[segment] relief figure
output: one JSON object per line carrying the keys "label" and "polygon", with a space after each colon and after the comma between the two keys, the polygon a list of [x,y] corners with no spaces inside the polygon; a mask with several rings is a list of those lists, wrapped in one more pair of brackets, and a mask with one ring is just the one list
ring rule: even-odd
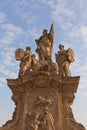
{"label": "relief figure", "polygon": [[40,113],[37,111],[35,115],[35,119],[34,120],[31,124],[31,125],[33,129],[34,130],[39,130],[39,126],[41,122],[40,123],[39,116],[40,118]]}
{"label": "relief figure", "polygon": [[45,114],[43,124],[45,128],[45,130],[55,130],[54,121],[53,115],[51,114],[48,107],[46,107],[45,112]]}

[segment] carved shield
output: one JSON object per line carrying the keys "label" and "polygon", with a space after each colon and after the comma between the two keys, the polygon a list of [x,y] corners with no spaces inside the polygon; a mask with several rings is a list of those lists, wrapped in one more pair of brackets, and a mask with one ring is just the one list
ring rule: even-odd
{"label": "carved shield", "polygon": [[25,53],[23,49],[20,48],[16,50],[15,53],[15,59],[20,61],[21,60],[23,59]]}

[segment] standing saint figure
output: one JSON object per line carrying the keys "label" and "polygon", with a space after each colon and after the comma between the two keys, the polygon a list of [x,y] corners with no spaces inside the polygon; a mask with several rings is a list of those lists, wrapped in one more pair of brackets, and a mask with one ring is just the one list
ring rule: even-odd
{"label": "standing saint figure", "polygon": [[35,41],[37,45],[37,47],[36,52],[37,52],[39,56],[39,60],[51,60],[51,56],[53,47],[54,35],[54,25],[52,24],[50,28],[50,29],[49,33],[47,29],[45,29],[43,30],[43,34],[39,39],[35,39]]}
{"label": "standing saint figure", "polygon": [[45,110],[44,122],[43,122],[45,129],[46,130],[55,130],[54,121],[53,115],[51,114],[48,107],[46,107]]}
{"label": "standing saint figure", "polygon": [[64,50],[64,45],[60,44],[59,46],[59,50],[57,54],[55,54],[57,65],[58,63],[59,71],[59,75],[64,77],[67,76],[71,76],[71,72],[70,71],[69,66],[71,62],[74,62],[74,53],[72,49],[70,48],[69,48],[66,50]]}

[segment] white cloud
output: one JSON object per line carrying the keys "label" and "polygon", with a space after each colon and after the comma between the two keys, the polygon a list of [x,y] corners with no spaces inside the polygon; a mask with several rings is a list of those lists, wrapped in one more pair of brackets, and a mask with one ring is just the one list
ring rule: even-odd
{"label": "white cloud", "polygon": [[22,8],[23,7],[28,6],[29,2],[26,0],[21,0],[19,4]]}
{"label": "white cloud", "polygon": [[80,89],[79,93],[78,91],[76,96],[81,97],[87,97],[87,91],[81,91]]}
{"label": "white cloud", "polygon": [[52,12],[52,19],[64,30],[72,27],[73,24],[71,23],[73,22],[75,18],[75,14],[73,9],[69,6],[67,6],[68,1],[67,0],[63,1],[59,0],[60,1],[56,1],[53,6],[53,4],[51,4]]}
{"label": "white cloud", "polygon": [[[7,71],[4,65],[2,65],[4,66],[0,65],[0,87],[4,87],[6,83],[5,75],[10,75],[9,74],[8,72],[10,71],[7,72],[5,71]],[[6,73],[7,73],[8,74],[6,74]]]}
{"label": "white cloud", "polygon": [[84,73],[86,73],[87,71],[87,58],[85,58],[84,62],[81,66],[80,64],[78,68],[77,71],[77,72]]}
{"label": "white cloud", "polygon": [[82,26],[80,27],[81,35],[83,39],[86,44],[85,45],[87,48],[87,26]]}
{"label": "white cloud", "polygon": [[8,71],[4,65],[2,65],[4,66],[0,65],[0,74],[7,75],[9,75],[9,69]]}
{"label": "white cloud", "polygon": [[26,22],[27,25],[30,25],[37,21],[38,16],[32,15],[32,13],[30,12],[22,11],[22,15],[21,16],[22,20]]}
{"label": "white cloud", "polygon": [[5,82],[6,81],[4,77],[0,77],[0,82]]}
{"label": "white cloud", "polygon": [[[0,74],[4,75],[6,77],[7,76],[12,78],[14,76],[15,77],[17,75],[16,72],[12,72],[10,69],[6,67],[5,65],[0,64]],[[1,78],[2,76],[0,76]],[[13,76],[11,77],[11,76]]]}
{"label": "white cloud", "polygon": [[5,22],[6,18],[6,17],[5,13],[1,12],[0,13],[0,23],[1,23]]}
{"label": "white cloud", "polygon": [[[29,35],[33,37],[34,37],[35,40],[35,37],[38,37],[39,32],[37,28],[36,27],[32,27],[31,30],[30,32],[29,30]],[[40,35],[41,35],[41,34],[40,33]]]}
{"label": "white cloud", "polygon": [[15,47],[14,49],[10,47],[6,48],[5,47],[1,53],[2,57],[2,63],[6,66],[10,66],[8,67],[12,66],[15,66],[14,60],[15,58],[15,52],[14,54]]}
{"label": "white cloud", "polygon": [[79,66],[77,70],[77,72],[78,72],[82,74],[83,74],[87,73],[87,65],[82,65],[84,66]]}
{"label": "white cloud", "polygon": [[0,87],[4,87],[7,83],[5,77],[1,76],[0,77]]}
{"label": "white cloud", "polygon": [[80,74],[80,77],[79,88],[84,89],[86,89],[87,87],[87,57],[82,65],[78,64],[76,65],[78,65],[75,69],[77,70],[75,71],[79,76]]}
{"label": "white cloud", "polygon": [[87,49],[87,26],[81,25],[77,26],[73,26],[75,27],[71,29],[72,30],[68,32],[68,33],[70,37],[70,38],[75,39],[81,40],[84,44],[83,45],[84,50],[86,47]]}
{"label": "white cloud", "polygon": [[8,52],[8,56],[4,51],[3,58],[3,64],[10,67],[11,65],[11,67],[16,65],[15,64],[13,61],[13,56],[10,55],[8,51],[7,54]]}
{"label": "white cloud", "polygon": [[38,0],[40,3],[47,4],[52,7],[53,7],[56,1],[52,0],[48,1],[49,0]]}
{"label": "white cloud", "polygon": [[[3,45],[2,44],[2,49],[0,53],[1,57],[1,61],[2,65],[4,65],[4,66],[9,68],[10,67],[14,68],[16,65],[17,64],[15,58],[15,52],[16,48],[10,45],[11,46],[7,45],[9,46]],[[2,67],[3,70],[3,66]]]}
{"label": "white cloud", "polygon": [[[14,7],[15,8],[16,8],[15,12],[27,26],[28,27],[29,25],[29,29],[31,25],[37,21],[38,17],[37,13],[33,13],[35,12],[35,9],[39,8],[38,4],[36,2],[32,1],[24,0],[19,1],[21,2],[15,2]],[[29,7],[29,11],[28,9]]]}
{"label": "white cloud", "polygon": [[5,85],[5,83],[0,82],[0,87],[4,87]]}
{"label": "white cloud", "polygon": [[5,79],[8,78],[17,78],[18,76],[19,63],[16,62],[15,57],[14,50],[16,49],[14,47],[10,47],[8,46],[7,48],[7,46],[2,49],[4,50],[1,50],[1,55],[2,59],[0,65],[0,82],[3,87],[4,85],[2,84],[6,84],[6,83]]}
{"label": "white cloud", "polygon": [[77,37],[81,36],[81,34],[80,27],[78,26],[74,26],[74,28],[71,28],[73,29],[69,32],[69,36],[72,38],[79,38]]}
{"label": "white cloud", "polygon": [[23,33],[22,29],[19,27],[11,23],[6,23],[8,24],[2,24],[2,28],[7,31],[7,30],[12,32],[16,32],[14,33],[18,35],[22,33]]}
{"label": "white cloud", "polygon": [[[18,77],[18,72],[17,71],[13,71],[15,68],[13,70],[11,69],[10,69],[4,65],[2,65],[4,66],[0,65],[0,87],[3,87],[7,85],[7,83],[6,79],[9,78],[7,79],[12,79],[13,78],[14,79]],[[8,63],[7,62],[7,64],[8,64]],[[11,66],[11,68],[12,68],[12,67]]]}
{"label": "white cloud", "polygon": [[1,35],[0,39],[0,43],[3,44],[10,44],[14,42],[16,40],[21,36],[23,35],[23,31],[22,28],[19,27],[11,23],[6,23],[8,24],[2,24],[2,26],[1,26],[3,30],[3,34],[0,34]]}
{"label": "white cloud", "polygon": [[79,3],[78,0],[75,1],[79,4],[80,8],[86,9],[85,8],[87,5],[87,0],[79,0]]}

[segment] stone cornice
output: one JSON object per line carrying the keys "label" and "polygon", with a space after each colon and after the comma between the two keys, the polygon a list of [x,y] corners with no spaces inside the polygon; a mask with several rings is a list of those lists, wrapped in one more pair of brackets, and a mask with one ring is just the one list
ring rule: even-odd
{"label": "stone cornice", "polygon": [[78,86],[80,77],[79,76],[75,77],[66,77],[60,78],[59,75],[55,74],[53,74],[45,72],[37,72],[39,73],[35,72],[36,73],[30,72],[30,73],[16,79],[7,79],[8,86],[13,90],[18,90],[23,91],[21,90],[26,88],[26,84],[28,83],[29,84],[28,87],[33,87],[35,83],[37,87],[47,87],[51,86],[49,87],[54,87],[54,86],[59,88],[62,89],[63,92],[66,93],[70,92],[75,93],[76,93]]}

